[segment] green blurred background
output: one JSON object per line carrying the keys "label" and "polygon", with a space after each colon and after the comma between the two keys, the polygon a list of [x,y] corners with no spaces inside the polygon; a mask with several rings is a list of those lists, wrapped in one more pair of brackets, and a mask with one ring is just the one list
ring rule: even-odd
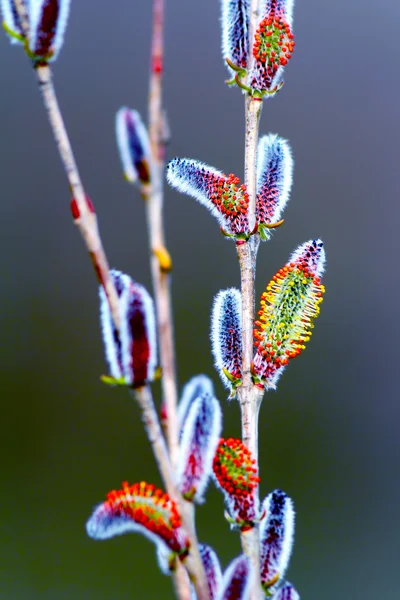
{"label": "green blurred background", "polygon": [[[326,298],[308,350],[287,369],[276,392],[265,396],[260,421],[262,494],[280,486],[293,497],[297,511],[296,543],[289,574],[304,600],[398,598],[399,541],[399,318],[399,107],[399,2],[366,0],[298,1],[295,13],[296,52],[286,72],[286,84],[278,97],[265,102],[260,132],[276,132],[290,140],[296,161],[294,188],[283,226],[259,252],[257,286],[259,294],[296,245],[318,235],[325,240],[327,253]],[[20,48],[13,48],[0,36],[1,266],[1,365],[2,387],[0,511],[0,598],[10,600],[88,600],[173,598],[171,582],[158,572],[151,543],[133,534],[102,543],[87,539],[84,526],[93,506],[124,479],[159,481],[136,407],[123,391],[106,389],[98,380],[105,367],[99,329],[97,289],[87,254],[70,218],[68,188],[27,59]],[[84,182],[97,207],[103,239],[111,263],[150,287],[144,211],[138,192],[123,181],[114,139],[114,111],[124,103],[146,113],[151,1],[73,0],[65,46],[54,69],[56,85]],[[227,74],[220,55],[219,2],[167,0],[165,98],[173,136],[168,155],[195,157],[228,172],[243,173],[243,96],[223,85]],[[240,434],[238,404],[229,403],[213,369],[209,340],[209,317],[213,296],[221,288],[240,283],[234,245],[221,237],[215,220],[193,200],[166,190],[167,241],[174,260],[173,288],[179,379],[181,385],[196,372],[211,374],[224,408],[225,434]],[[210,487],[206,504],[198,509],[199,536],[218,550],[225,566],[239,551],[238,539],[224,521],[221,495]]]}

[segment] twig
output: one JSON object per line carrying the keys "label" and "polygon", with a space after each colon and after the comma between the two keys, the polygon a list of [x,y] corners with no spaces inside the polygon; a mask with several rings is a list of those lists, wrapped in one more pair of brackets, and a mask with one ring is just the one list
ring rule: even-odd
{"label": "twig", "polygon": [[[163,410],[165,414],[166,431],[171,462],[174,468],[177,464],[179,448],[179,435],[177,413],[177,384],[175,366],[175,357],[173,337],[173,321],[170,290],[170,272],[172,265],[165,243],[163,219],[163,190],[166,126],[162,103],[162,83],[164,52],[163,36],[164,16],[164,0],[153,0],[153,23],[149,102],[149,133],[152,156],[152,177],[150,190],[143,189],[143,196],[146,202],[146,210],[150,241],[152,273],[158,319],[160,351],[162,368]],[[179,497],[179,504],[184,528],[188,532],[191,543],[190,553],[186,561],[196,592],[198,600],[208,600],[209,596],[207,581],[199,551],[194,516],[194,505]]]}
{"label": "twig", "polygon": [[[242,311],[242,334],[243,360],[242,364],[243,382],[238,392],[241,409],[242,433],[243,442],[247,446],[258,463],[258,417],[263,391],[254,385],[251,375],[251,365],[254,350],[253,337],[255,302],[255,279],[257,254],[260,242],[259,235],[255,234],[245,243],[237,246],[237,251],[241,275]],[[254,228],[256,217],[256,172],[259,123],[262,107],[262,100],[246,95],[245,111],[246,115],[245,136],[245,182],[249,196],[249,222],[250,232]],[[250,593],[250,600],[258,600],[264,597],[260,583],[260,545],[258,523],[252,528],[241,534],[241,542],[244,553],[249,557],[252,567],[252,583]],[[251,0],[249,40],[252,42],[259,17],[259,0]],[[251,72],[253,57],[250,51],[250,58],[249,72]],[[255,499],[257,509],[259,504],[258,492]]]}
{"label": "twig", "polygon": [[[46,64],[37,64],[35,68],[35,72],[45,107],[62,162],[76,206],[74,220],[82,236],[87,248],[98,280],[104,289],[115,325],[119,329],[120,323],[118,303],[118,296],[110,274],[108,263],[99,232],[96,215],[92,203],[88,201],[79,173],[57,98],[52,80],[51,68]],[[20,19],[21,27],[26,39],[29,39],[29,17],[23,0],[14,0],[14,5]]]}
{"label": "twig", "polygon": [[162,103],[162,88],[163,58],[164,48],[163,44],[164,0],[154,0],[153,7],[153,24],[149,100],[149,133],[152,156],[152,180],[149,189],[143,188],[142,193],[146,203],[146,209],[151,255],[151,266],[158,321],[160,353],[162,369],[163,410],[166,414],[166,424],[168,444],[172,465],[176,466],[178,455],[177,385],[176,376],[172,310],[171,303],[169,272],[172,266],[168,252],[165,246],[165,239],[163,219],[163,183],[165,136],[165,127]]}
{"label": "twig", "polygon": [[115,324],[119,329],[120,323],[118,301],[118,296],[111,278],[108,263],[99,233],[96,214],[88,202],[73,153],[53,84],[51,71],[48,65],[36,66],[35,71],[44,103],[65,172],[67,176],[72,194],[77,206],[79,215],[75,218],[75,222],[83,238],[89,253],[98,281],[103,287],[110,306],[111,313]]}
{"label": "twig", "polygon": [[[178,498],[178,494],[175,483],[168,452],[154,403],[151,390],[149,386],[145,386],[137,389],[133,394],[138,403],[142,413],[142,418],[148,438],[150,442],[162,480],[169,495],[175,502]],[[190,587],[187,575],[182,565],[178,563],[176,572],[173,575],[175,590],[177,595],[180,600],[190,600]]]}
{"label": "twig", "polygon": [[[142,411],[142,417],[146,432],[152,447],[160,473],[169,496],[177,503],[178,509],[182,519],[182,524],[188,537],[190,544],[190,549],[189,554],[185,561],[185,566],[189,574],[195,588],[198,600],[209,600],[208,586],[199,552],[197,539],[193,526],[193,520],[186,502],[181,497],[176,487],[166,444],[163,435],[154,403],[150,387],[144,386],[134,390],[134,395]],[[185,598],[186,589],[178,589],[179,598]]]}

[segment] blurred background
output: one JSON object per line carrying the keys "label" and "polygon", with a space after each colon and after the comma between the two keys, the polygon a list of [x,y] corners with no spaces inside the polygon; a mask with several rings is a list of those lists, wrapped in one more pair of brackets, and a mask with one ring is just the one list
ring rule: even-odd
{"label": "blurred background", "polygon": [[[328,2],[299,0],[295,12],[296,52],[287,69],[283,91],[264,105],[260,133],[275,132],[290,140],[295,158],[294,187],[283,225],[259,251],[257,294],[298,244],[317,236],[324,238],[327,253],[326,298],[307,352],[289,366],[276,391],[263,400],[260,424],[262,494],[280,486],[293,497],[297,511],[296,543],[288,577],[306,600],[397,598],[398,594],[399,525],[399,334],[400,253],[399,152],[399,4],[389,0],[342,0]],[[160,482],[136,407],[123,390],[109,390],[98,379],[106,370],[99,330],[97,287],[84,246],[70,219],[68,189],[28,60],[20,48],[11,46],[4,35],[0,36],[0,170],[1,184],[0,227],[2,416],[0,426],[0,598],[10,600],[114,600],[173,598],[171,581],[158,572],[152,545],[134,534],[99,543],[86,538],[85,523],[94,505],[123,480]],[[95,203],[110,263],[151,287],[143,206],[137,190],[124,182],[114,140],[114,113],[122,104],[130,105],[146,116],[151,2],[74,0],[64,48],[54,68],[56,87],[85,185]],[[219,1],[167,0],[165,99],[173,135],[168,154],[201,159],[227,172],[243,174],[243,95],[223,84],[227,76],[220,53]],[[179,383],[202,371],[213,377],[224,411],[224,434],[239,435],[239,410],[235,401],[228,404],[212,363],[209,339],[209,318],[213,297],[219,289],[240,284],[234,245],[220,236],[216,221],[192,199],[166,189],[166,222],[168,245],[174,260],[173,288]],[[222,496],[210,485],[206,504],[197,510],[200,539],[217,549],[225,566],[239,551],[239,540],[224,521]]]}

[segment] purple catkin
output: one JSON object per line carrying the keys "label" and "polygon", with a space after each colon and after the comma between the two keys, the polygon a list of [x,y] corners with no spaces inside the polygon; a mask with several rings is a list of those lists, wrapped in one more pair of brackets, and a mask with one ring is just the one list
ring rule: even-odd
{"label": "purple catkin", "polygon": [[131,184],[138,181],[142,184],[148,184],[151,180],[151,156],[150,143],[148,133],[139,113],[135,110],[130,109],[126,107],[122,107],[117,111],[115,123],[116,140],[125,177]]}
{"label": "purple catkin", "polygon": [[30,26],[29,49],[37,61],[50,62],[55,60],[62,46],[70,9],[70,0],[30,0],[29,5],[29,18]]}
{"label": "purple catkin", "polygon": [[119,298],[119,305],[121,326],[119,333],[114,324],[108,303],[103,288],[100,286],[100,315],[105,352],[111,375],[116,380],[123,380],[125,384],[132,385],[136,387],[153,380],[156,368],[157,356],[156,328],[153,302],[145,287],[135,282],[128,276],[114,269],[111,273]]}
{"label": "purple catkin", "polygon": [[220,594],[217,596],[218,600],[246,600],[248,592],[250,580],[250,568],[247,556],[241,555],[230,563],[224,574]]}
{"label": "purple catkin", "polygon": [[199,546],[199,551],[204,568],[209,590],[210,600],[215,600],[220,589],[221,589],[222,579],[222,573],[219,561],[215,551],[210,547],[201,543]]}
{"label": "purple catkin", "polygon": [[294,524],[295,514],[292,500],[281,490],[275,490],[266,497],[262,505],[261,512],[263,516],[260,526],[260,550],[261,582],[265,591],[273,592],[277,590],[278,585],[284,578],[290,559],[292,551],[294,535]]}
{"label": "purple catkin", "polygon": [[229,389],[233,397],[235,393],[235,389],[242,379],[242,311],[241,292],[234,288],[221,291],[215,296],[211,319],[211,335],[212,349],[216,368],[225,387]]}
{"label": "purple catkin", "polygon": [[222,16],[221,15],[222,32],[222,54],[224,60],[228,59],[238,67],[245,69],[248,63],[249,45],[249,13],[250,9],[248,0],[221,0]]}
{"label": "purple catkin", "polygon": [[206,393],[196,399],[191,405],[184,423],[179,452],[179,458],[177,468],[177,479],[180,492],[186,499],[200,503],[204,500],[203,496],[212,473],[213,460],[220,436],[222,425],[221,409],[218,400],[211,395]]}
{"label": "purple catkin", "polygon": [[270,237],[270,230],[262,226],[273,224],[280,220],[283,211],[288,201],[292,184],[293,176],[293,160],[290,147],[288,142],[276,135],[271,134],[262,137],[258,143],[257,169],[256,220],[259,226],[259,231],[262,239],[265,240]]}

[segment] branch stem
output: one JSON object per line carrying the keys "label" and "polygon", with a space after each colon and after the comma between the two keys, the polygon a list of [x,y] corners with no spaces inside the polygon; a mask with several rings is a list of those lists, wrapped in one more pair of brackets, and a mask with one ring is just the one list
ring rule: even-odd
{"label": "branch stem", "polygon": [[170,289],[170,277],[169,272],[172,265],[166,269],[159,257],[160,253],[170,258],[165,246],[165,238],[163,218],[163,181],[165,146],[165,121],[162,103],[162,84],[164,47],[163,38],[164,16],[164,0],[153,0],[153,23],[150,80],[149,85],[149,133],[152,156],[151,185],[148,190],[143,189],[143,196],[145,200],[151,257],[151,265],[153,284],[158,320],[160,355],[162,368],[163,412],[165,416],[167,439],[172,465],[176,466],[178,455],[177,382],[176,374],[172,307]]}
{"label": "branch stem", "polygon": [[[237,245],[237,251],[239,262],[241,277],[242,311],[242,373],[243,380],[238,392],[241,410],[242,432],[243,443],[247,446],[258,464],[258,414],[263,392],[252,382],[251,367],[254,352],[253,335],[255,304],[255,279],[257,254],[260,242],[259,234],[255,234],[244,243]],[[256,171],[259,122],[262,108],[262,103],[259,99],[246,96],[245,159],[245,182],[249,196],[249,218],[250,230],[253,230],[256,220]],[[252,583],[250,591],[250,600],[258,600],[264,597],[260,583],[260,555],[259,530],[257,522],[254,527],[247,531],[241,533],[241,540],[243,551],[249,558],[252,568]],[[257,510],[259,505],[258,492],[255,499]]]}
{"label": "branch stem", "polygon": [[[60,156],[79,215],[75,222],[87,247],[98,281],[103,287],[115,325],[119,330],[120,324],[118,296],[110,273],[108,263],[99,232],[96,215],[92,204],[88,204],[87,197],[79,173],[53,84],[50,67],[46,64],[36,65],[35,72],[44,104]],[[22,30],[26,38],[29,38],[30,30],[29,17],[26,6],[23,0],[14,0],[14,7],[18,14]]]}
{"label": "branch stem", "polygon": [[79,214],[75,221],[87,248],[98,280],[104,289],[115,325],[119,329],[120,324],[118,296],[110,274],[107,258],[102,243],[95,212],[88,202],[73,153],[71,145],[59,105],[53,84],[51,71],[49,65],[41,65],[34,68],[44,104],[64,169],[66,174],[73,197],[76,203]]}
{"label": "branch stem", "polygon": [[[187,570],[195,588],[198,600],[209,600],[208,586],[204,570],[199,551],[197,539],[193,523],[194,523],[193,516],[191,512],[192,508],[188,507],[188,503],[181,497],[176,487],[167,447],[160,425],[150,386],[147,385],[136,389],[133,393],[138,403],[142,413],[142,418],[148,438],[152,447],[159,471],[166,489],[169,495],[176,503],[182,519],[182,524],[188,537],[190,544],[190,550],[184,564]],[[178,592],[180,598],[186,598],[186,589],[180,590]]]}

